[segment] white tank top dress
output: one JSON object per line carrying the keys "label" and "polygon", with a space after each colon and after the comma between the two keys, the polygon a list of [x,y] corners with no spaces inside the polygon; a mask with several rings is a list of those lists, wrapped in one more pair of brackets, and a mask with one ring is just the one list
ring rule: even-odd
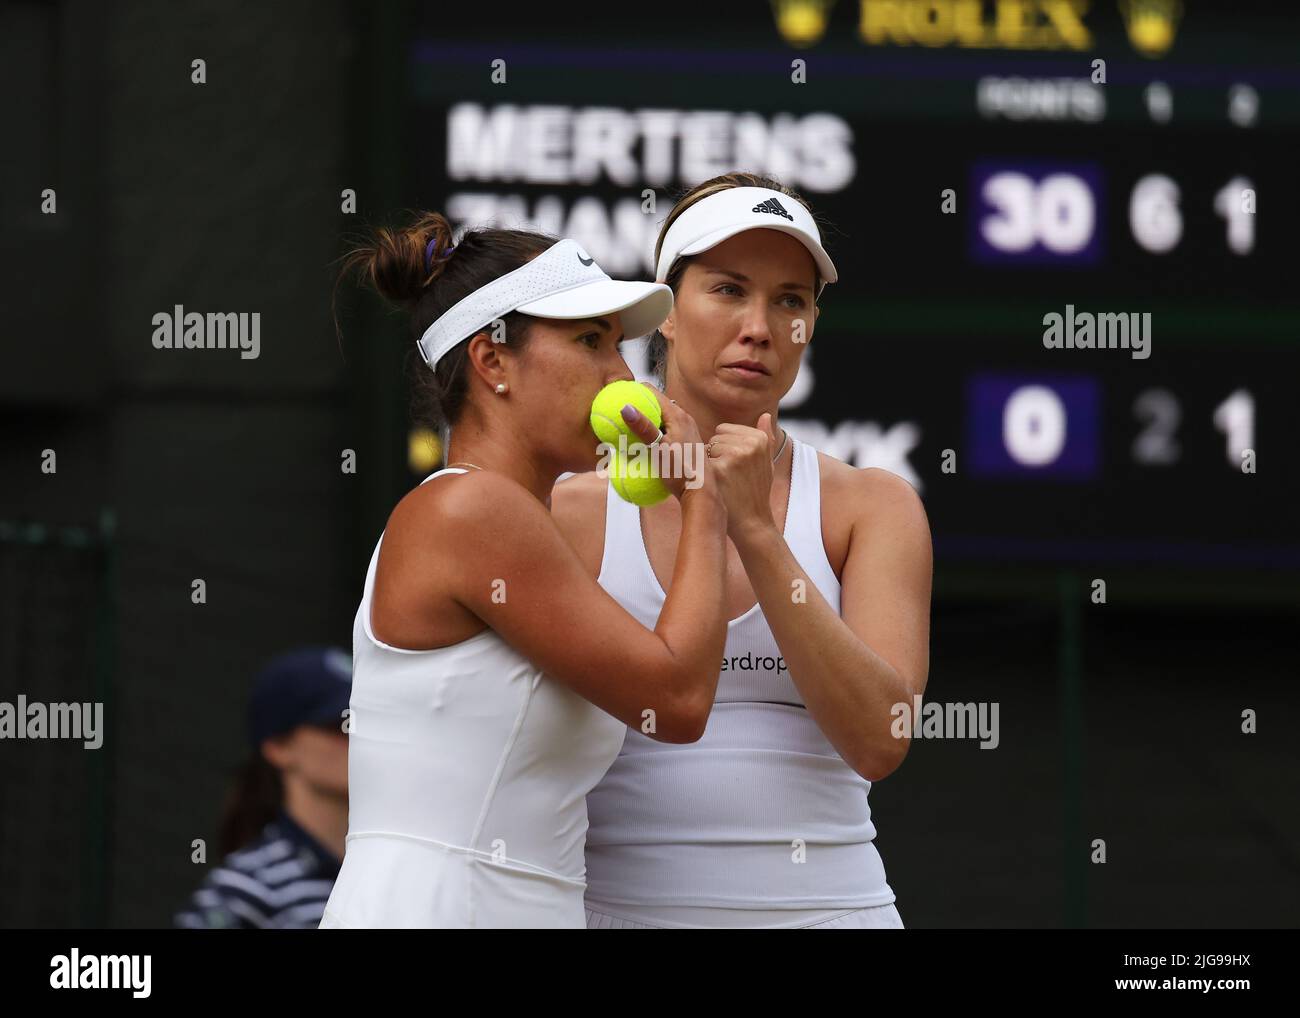
{"label": "white tank top dress", "polygon": [[378,641],[371,630],[370,608],[382,534],[372,555],[353,629],[354,665],[349,734],[349,818],[344,859],[319,928],[584,927],[584,839],[587,828],[585,797],[620,751],[626,726],[541,672],[490,628],[461,643],[429,651],[405,650]]}
{"label": "white tank top dress", "polygon": [[[729,624],[715,703],[704,736],[694,744],[661,744],[628,727],[619,756],[588,796],[587,901],[589,929],[642,923],[660,926],[808,926],[834,920],[853,910],[879,910],[879,925],[901,926],[878,851],[868,798],[871,785],[844,762],[809,715],[758,604]],[[599,583],[646,627],[653,628],[666,598],[645,550],[638,508],[610,492],[607,499],[604,549]],[[795,557],[827,602],[839,612],[841,587],[826,556],[821,533],[820,473],[816,448],[792,438],[791,483],[783,536]]]}

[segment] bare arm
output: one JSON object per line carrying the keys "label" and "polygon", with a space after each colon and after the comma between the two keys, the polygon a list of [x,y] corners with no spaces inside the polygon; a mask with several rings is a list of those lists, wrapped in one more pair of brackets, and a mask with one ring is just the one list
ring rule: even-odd
{"label": "bare arm", "polygon": [[[840,615],[818,592],[769,518],[733,526],[732,536],[771,629],[811,715],[845,761],[868,780],[880,780],[899,767],[911,741],[891,734],[892,707],[923,693],[927,681],[932,552],[928,523],[921,501],[907,481],[883,470],[863,470],[855,482],[855,496],[865,505],[853,524],[848,555],[842,572]],[[793,596],[800,589],[807,600]]]}
{"label": "bare arm", "polygon": [[463,481],[442,502],[443,525],[456,536],[457,554],[440,557],[440,567],[454,570],[452,586],[457,601],[484,621],[539,668],[629,726],[643,727],[646,711],[653,711],[655,731],[645,733],[664,742],[690,742],[702,735],[715,694],[726,629],[723,589],[725,569],[725,510],[717,495],[699,488],[683,497],[683,532],[674,569],[673,588],[653,631],[644,627],[596,583],[544,508],[509,480],[484,473]]}

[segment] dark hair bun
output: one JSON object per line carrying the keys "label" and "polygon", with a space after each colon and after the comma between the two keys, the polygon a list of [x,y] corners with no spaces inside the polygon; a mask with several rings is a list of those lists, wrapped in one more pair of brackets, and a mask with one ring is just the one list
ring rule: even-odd
{"label": "dark hair bun", "polygon": [[375,229],[369,239],[351,252],[348,267],[359,266],[377,292],[393,303],[404,306],[413,305],[442,271],[452,246],[453,227],[441,213],[425,212],[404,228],[396,229],[381,226]]}

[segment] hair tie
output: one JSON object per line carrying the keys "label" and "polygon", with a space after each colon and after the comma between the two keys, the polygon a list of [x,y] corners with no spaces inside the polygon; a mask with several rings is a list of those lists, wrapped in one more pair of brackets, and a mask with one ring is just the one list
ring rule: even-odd
{"label": "hair tie", "polygon": [[[438,237],[433,237],[426,246],[426,271],[431,270],[433,259],[434,250]],[[444,250],[440,257],[445,260],[457,246],[453,244]]]}

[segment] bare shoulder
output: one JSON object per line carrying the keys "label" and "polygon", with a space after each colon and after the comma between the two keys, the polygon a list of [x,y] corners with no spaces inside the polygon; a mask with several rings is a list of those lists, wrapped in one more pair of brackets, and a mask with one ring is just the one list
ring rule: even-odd
{"label": "bare shoulder", "polygon": [[499,538],[501,534],[530,530],[546,523],[545,508],[515,481],[489,471],[468,471],[462,474],[445,474],[417,486],[401,499],[390,516],[384,539],[384,549],[410,553],[414,559],[422,552],[437,554],[448,550],[467,551],[477,541]]}
{"label": "bare shoulder", "polygon": [[567,542],[577,552],[592,577],[598,575],[603,552],[606,505],[608,494],[608,480],[591,471],[571,475],[553,486],[551,498],[551,515]]}
{"label": "bare shoulder", "polygon": [[919,513],[924,517],[924,507],[919,494],[910,482],[897,473],[877,467],[864,468],[850,468],[856,476],[853,482],[869,508],[890,512],[900,512],[911,515]]}
{"label": "bare shoulder", "polygon": [[854,505],[860,510],[891,506],[921,508],[921,498],[911,484],[899,474],[877,467],[856,467],[818,450],[818,460],[823,495]]}
{"label": "bare shoulder", "polygon": [[601,477],[595,470],[572,474],[555,484],[552,490],[552,509],[562,501],[571,507],[584,505],[591,509],[598,502],[603,510],[608,483],[607,479]]}
{"label": "bare shoulder", "polygon": [[451,517],[461,513],[489,493],[504,494],[520,486],[498,474],[488,471],[470,471],[459,473],[448,473],[421,483],[412,489],[399,501],[389,520],[399,522],[409,517],[447,516]]}
{"label": "bare shoulder", "polygon": [[928,518],[919,494],[905,478],[891,471],[875,467],[859,468],[819,451],[818,456],[822,493],[823,539],[832,566],[842,566],[857,535],[869,533],[873,536],[907,533],[914,535],[916,545],[928,544],[930,539]]}
{"label": "bare shoulder", "polygon": [[543,544],[548,536],[558,545],[562,544],[543,506],[515,481],[485,472],[471,471],[461,474],[451,473],[430,479],[408,492],[391,512],[384,533],[375,577],[371,621],[376,637],[394,646],[412,649],[427,649],[455,644],[482,631],[482,621],[462,604],[462,591],[483,586],[475,569],[491,568],[492,555],[504,555],[512,561],[527,560],[511,542],[517,538]]}
{"label": "bare shoulder", "polygon": [[921,497],[912,484],[900,475],[881,468],[850,468],[856,476],[845,483],[852,485],[851,496],[857,508],[852,525],[852,542],[857,545],[860,537],[865,537],[869,546],[888,547],[927,567],[932,558],[932,539],[927,515]]}

